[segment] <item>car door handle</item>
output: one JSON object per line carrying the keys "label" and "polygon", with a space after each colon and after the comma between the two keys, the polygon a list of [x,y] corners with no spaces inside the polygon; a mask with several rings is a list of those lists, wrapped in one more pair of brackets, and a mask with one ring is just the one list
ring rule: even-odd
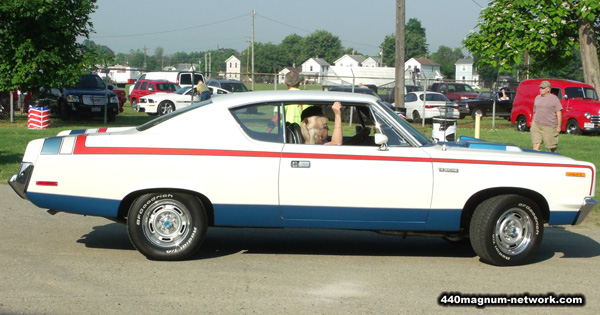
{"label": "car door handle", "polygon": [[292,161],[291,163],[291,167],[294,168],[310,168],[310,161]]}

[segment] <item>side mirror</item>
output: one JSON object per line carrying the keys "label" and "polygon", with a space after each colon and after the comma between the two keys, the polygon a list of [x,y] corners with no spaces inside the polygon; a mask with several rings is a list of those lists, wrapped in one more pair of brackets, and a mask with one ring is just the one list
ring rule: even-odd
{"label": "side mirror", "polygon": [[386,151],[388,150],[387,146],[388,138],[387,136],[381,133],[376,133],[374,136],[375,143],[380,146],[380,150],[382,151]]}

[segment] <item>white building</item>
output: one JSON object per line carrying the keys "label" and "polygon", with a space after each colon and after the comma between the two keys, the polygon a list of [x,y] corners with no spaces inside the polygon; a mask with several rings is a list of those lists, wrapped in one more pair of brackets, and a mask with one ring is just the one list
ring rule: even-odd
{"label": "white building", "polygon": [[323,80],[323,77],[327,72],[330,66],[330,64],[326,61],[317,57],[313,58],[310,58],[301,65],[301,73],[305,78],[307,82],[320,84]]}
{"label": "white building", "polygon": [[381,57],[367,57],[362,63],[362,67],[382,67]]}
{"label": "white building", "polygon": [[334,62],[334,66],[339,67],[362,67],[362,64],[366,59],[367,58],[361,55],[350,55],[346,54]]}
{"label": "white building", "polygon": [[438,81],[443,80],[443,76],[441,73],[441,66],[434,61],[427,58],[422,57],[420,58],[412,58],[405,62],[404,69],[405,76],[405,80],[406,84],[411,84],[424,86],[425,84],[430,85],[432,81]]}
{"label": "white building", "polygon": [[479,80],[479,75],[477,72],[476,67],[474,67],[474,63],[473,59],[459,59],[455,64],[455,77],[457,82],[464,82],[470,84],[474,86],[478,86]]}
{"label": "white building", "polygon": [[240,80],[241,78],[241,62],[238,58],[233,55],[232,55],[225,61],[226,65],[226,71],[225,78],[231,80]]}

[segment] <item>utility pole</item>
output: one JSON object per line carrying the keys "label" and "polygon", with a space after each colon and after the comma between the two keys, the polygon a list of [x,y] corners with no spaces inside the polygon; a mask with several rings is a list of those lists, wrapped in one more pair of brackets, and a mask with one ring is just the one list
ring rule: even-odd
{"label": "utility pole", "polygon": [[144,69],[145,71],[147,67],[146,58],[146,53],[147,49],[145,44],[144,46]]}
{"label": "utility pole", "polygon": [[251,78],[252,78],[251,86],[253,91],[255,90],[254,84],[255,84],[254,74],[255,70],[254,65],[254,17],[256,13],[255,10],[252,10],[252,32],[251,36],[252,36],[251,40],[252,50],[252,57],[251,55],[252,60],[252,64],[251,68],[252,72]]}
{"label": "utility pole", "polygon": [[395,107],[399,107],[400,103],[404,107],[403,99],[404,101],[405,81],[404,71],[405,49],[405,0],[396,0],[396,26],[395,49]]}

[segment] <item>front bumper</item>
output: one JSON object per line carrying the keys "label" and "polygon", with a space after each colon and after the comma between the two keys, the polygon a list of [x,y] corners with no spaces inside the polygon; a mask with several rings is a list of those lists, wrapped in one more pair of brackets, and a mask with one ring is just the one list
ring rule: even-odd
{"label": "front bumper", "polygon": [[33,170],[33,164],[29,163],[22,163],[19,170],[18,174],[13,175],[9,180],[8,183],[19,196],[24,199],[27,199],[26,194],[29,183]]}
{"label": "front bumper", "polygon": [[592,198],[586,198],[584,201],[584,205],[580,208],[579,213],[573,224],[573,225],[577,225],[583,222],[587,216],[598,204],[598,202]]}

